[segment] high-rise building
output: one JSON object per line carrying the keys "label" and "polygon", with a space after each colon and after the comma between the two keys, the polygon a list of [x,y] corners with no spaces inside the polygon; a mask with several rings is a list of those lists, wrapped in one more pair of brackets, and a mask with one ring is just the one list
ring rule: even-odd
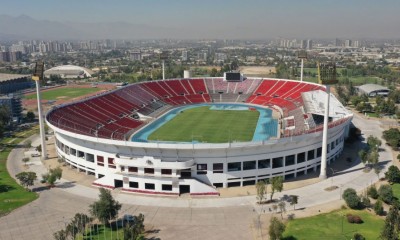
{"label": "high-rise building", "polygon": [[335,46],[337,47],[341,47],[342,45],[342,41],[340,39],[336,38],[335,41]]}
{"label": "high-rise building", "polygon": [[361,43],[357,40],[355,40],[354,42],[353,40],[352,47],[357,48],[361,47],[360,44]]}
{"label": "high-rise building", "polygon": [[348,48],[352,46],[352,41],[348,39],[346,41],[345,39],[344,46],[344,47]]}
{"label": "high-rise building", "polygon": [[136,51],[130,52],[130,60],[135,61],[141,61],[142,59],[142,54],[140,50],[138,51]]}
{"label": "high-rise building", "polygon": [[306,48],[307,50],[311,50],[313,46],[313,43],[311,39],[307,39],[307,44]]}
{"label": "high-rise building", "polygon": [[184,50],[182,52],[182,61],[188,61],[188,51]]}

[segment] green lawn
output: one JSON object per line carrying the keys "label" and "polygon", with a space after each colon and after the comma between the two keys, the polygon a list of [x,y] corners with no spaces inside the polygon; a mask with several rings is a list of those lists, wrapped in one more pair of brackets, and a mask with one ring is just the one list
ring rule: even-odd
{"label": "green lawn", "polygon": [[[382,84],[383,80],[383,79],[376,77],[372,76],[368,77],[354,76],[348,76],[349,80],[355,85],[362,85],[368,83],[373,83]],[[304,77],[304,81],[317,83],[317,77],[310,77],[306,75],[311,74],[317,74],[317,68],[304,68],[304,72],[305,76]],[[346,76],[339,76],[339,81],[343,81]],[[337,72],[340,74],[342,69],[345,69],[343,68],[337,68]],[[299,73],[300,72],[300,68],[298,68]]]}
{"label": "green lawn", "polygon": [[11,150],[19,143],[27,137],[37,132],[37,126],[36,128],[23,132],[16,134],[16,138],[5,138],[1,140],[0,145],[1,150],[0,153],[0,216],[4,215],[13,210],[34,200],[39,196],[35,193],[27,191],[16,182],[9,174],[7,170],[6,165],[7,158]]}
{"label": "green lawn", "polygon": [[[100,91],[100,89],[96,88],[76,88],[66,87],[64,88],[55,88],[55,89],[42,92],[42,99],[45,100],[54,100],[61,99],[68,100],[77,97],[96,92]],[[32,94],[24,96],[27,99],[36,99],[36,94]]]}
{"label": "green lawn", "polygon": [[150,135],[148,139],[150,140],[169,141],[180,141],[185,142],[194,140],[202,142],[219,143],[233,141],[251,141],[253,137],[258,120],[259,115],[259,111],[246,111],[224,110],[210,110],[208,106],[205,106],[186,110],[162,126]]}
{"label": "green lawn", "polygon": [[85,234],[85,236],[79,235],[74,239],[79,240],[93,240],[91,239],[98,240],[113,240],[122,239],[124,238],[123,234],[123,230],[122,227],[118,229],[118,231],[109,227],[104,228],[104,225],[93,225],[90,230],[89,228],[88,228]]}
{"label": "green lawn", "polygon": [[400,184],[396,183],[396,184],[391,185],[393,192],[394,196],[398,199],[400,200]]}
{"label": "green lawn", "polygon": [[[317,215],[312,217],[291,220],[287,225],[284,236],[286,240],[318,240],[320,239],[329,240],[352,239],[355,232],[362,234],[367,240],[372,239],[379,239],[379,235],[384,224],[384,220],[376,215],[365,210],[358,211],[356,210],[338,210],[330,213]],[[348,223],[345,215],[349,213],[360,216],[363,220],[363,224],[354,224]]]}

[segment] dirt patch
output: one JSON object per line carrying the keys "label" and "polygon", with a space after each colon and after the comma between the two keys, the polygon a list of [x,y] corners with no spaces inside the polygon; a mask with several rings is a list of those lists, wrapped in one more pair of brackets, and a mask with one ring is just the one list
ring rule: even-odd
{"label": "dirt patch", "polygon": [[269,76],[275,73],[276,73],[275,67],[261,66],[243,66],[239,68],[240,72],[248,76]]}

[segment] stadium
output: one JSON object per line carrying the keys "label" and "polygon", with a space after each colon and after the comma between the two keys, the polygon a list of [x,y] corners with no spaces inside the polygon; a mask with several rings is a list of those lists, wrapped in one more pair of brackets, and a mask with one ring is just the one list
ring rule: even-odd
{"label": "stadium", "polygon": [[[185,194],[196,195],[219,195],[218,188],[225,188],[252,185],[261,180],[267,180],[275,176],[282,176],[286,179],[293,179],[319,169],[321,164],[322,136],[326,92],[325,87],[319,84],[282,79],[247,78],[228,75],[217,78],[204,78],[176,79],[140,82],[69,104],[61,105],[50,110],[46,116],[46,122],[54,131],[56,138],[56,149],[58,157],[74,168],[87,174],[95,175],[94,186],[110,188],[121,188],[121,191],[148,194],[175,195]],[[352,114],[331,94],[329,109],[327,160],[328,165],[339,157],[343,150],[344,140],[348,135]]]}

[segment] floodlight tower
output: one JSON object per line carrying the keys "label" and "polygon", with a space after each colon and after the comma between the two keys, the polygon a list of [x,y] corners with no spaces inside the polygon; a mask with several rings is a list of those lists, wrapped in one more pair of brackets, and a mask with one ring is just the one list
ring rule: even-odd
{"label": "floodlight tower", "polygon": [[321,156],[320,179],[327,179],[327,166],[328,134],[329,111],[330,95],[330,84],[337,84],[336,71],[336,67],[335,63],[331,63],[321,64],[318,63],[318,76],[320,84],[324,84],[326,87],[325,108],[324,115],[323,131],[322,150]]}
{"label": "floodlight tower", "polygon": [[43,80],[44,65],[44,61],[37,61],[35,67],[34,72],[32,76],[32,81],[33,79],[36,83],[36,88],[37,96],[38,108],[39,122],[40,130],[41,146],[42,152],[41,156],[42,160],[46,160],[47,159],[47,155],[45,137],[45,132],[44,128],[43,115],[41,103],[41,102],[40,81]]}
{"label": "floodlight tower", "polygon": [[304,63],[304,59],[307,59],[307,52],[303,50],[297,52],[297,56],[300,60],[301,58],[301,69],[300,80],[302,83],[303,79],[303,73]]}
{"label": "floodlight tower", "polygon": [[163,80],[165,80],[165,60],[169,59],[168,58],[168,52],[166,51],[162,51],[161,55],[160,53],[160,58],[162,61],[162,66]]}

